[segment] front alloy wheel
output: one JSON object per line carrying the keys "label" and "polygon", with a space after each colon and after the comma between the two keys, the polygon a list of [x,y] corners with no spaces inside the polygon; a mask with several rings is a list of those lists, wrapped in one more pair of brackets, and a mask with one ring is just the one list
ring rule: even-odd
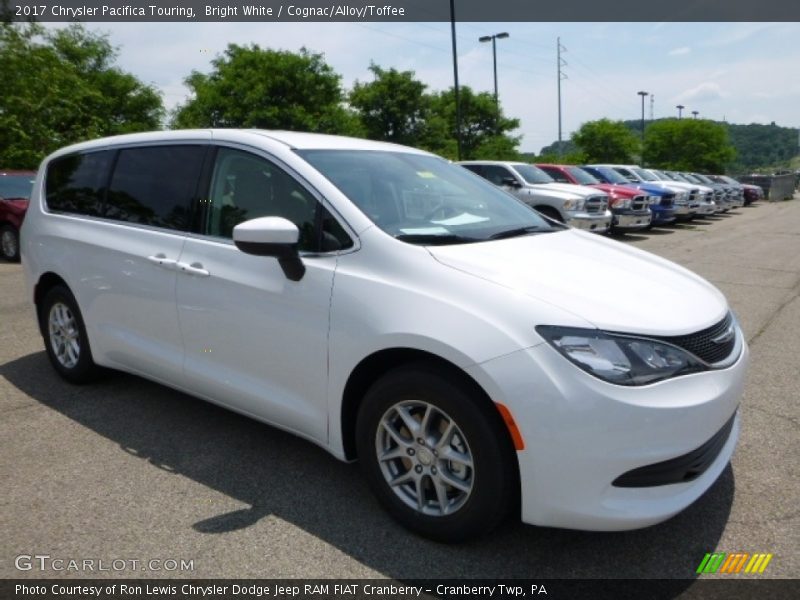
{"label": "front alloy wheel", "polygon": [[505,518],[519,497],[519,479],[516,456],[510,437],[496,408],[475,383],[457,369],[420,362],[398,368],[385,374],[370,387],[360,405],[356,422],[356,447],[363,472],[375,495],[389,513],[403,525],[422,535],[439,541],[456,542],[475,537],[492,529]]}
{"label": "front alloy wheel", "polygon": [[375,442],[378,461],[384,478],[398,498],[407,505],[425,515],[440,516],[458,511],[468,500],[472,492],[474,480],[473,460],[467,440],[458,425],[448,414],[429,403],[418,400],[396,403],[383,416],[377,429]]}

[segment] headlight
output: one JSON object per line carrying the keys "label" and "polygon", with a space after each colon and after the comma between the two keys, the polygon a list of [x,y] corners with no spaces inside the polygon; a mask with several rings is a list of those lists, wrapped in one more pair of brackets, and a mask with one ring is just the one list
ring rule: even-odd
{"label": "headlight", "polygon": [[659,196],[649,196],[648,199],[648,204],[652,206],[652,205],[656,205],[660,204],[661,197]]}
{"label": "headlight", "polygon": [[563,205],[564,209],[570,211],[579,210],[583,208],[583,204],[582,200],[575,199],[573,200],[566,200]]}
{"label": "headlight", "polygon": [[683,350],[671,345],[648,339],[608,334],[599,330],[551,326],[537,326],[536,331],[560,353],[578,367],[598,378],[614,384],[630,386],[644,385],[658,381],[707,369],[706,365]]}

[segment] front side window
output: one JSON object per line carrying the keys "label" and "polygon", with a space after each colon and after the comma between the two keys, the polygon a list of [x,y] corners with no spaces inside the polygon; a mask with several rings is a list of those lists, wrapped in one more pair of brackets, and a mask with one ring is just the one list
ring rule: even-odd
{"label": "front side window", "polygon": [[120,150],[108,190],[103,216],[116,220],[177,230],[188,229],[190,206],[196,191],[206,147],[198,145],[177,145],[129,148]]}
{"label": "front side window", "polygon": [[[529,207],[509,194],[462,168],[438,157],[405,152],[361,150],[296,150],[298,154],[330,181],[374,223],[384,231],[402,241],[421,245],[467,243],[538,232],[560,231],[561,227],[545,220]],[[505,167],[492,165],[511,176]]]}
{"label": "front side window", "polygon": [[483,165],[482,174],[487,180],[498,186],[508,185],[509,180],[516,180],[512,172],[508,168],[497,165]]}
{"label": "front side window", "polygon": [[329,251],[350,247],[352,242],[341,226],[304,186],[283,170],[267,160],[249,153],[229,148],[220,148],[217,154],[210,186],[208,206],[203,233],[211,236],[231,239],[234,226],[254,218],[273,216],[286,218],[297,226],[300,233],[298,248],[302,251]]}

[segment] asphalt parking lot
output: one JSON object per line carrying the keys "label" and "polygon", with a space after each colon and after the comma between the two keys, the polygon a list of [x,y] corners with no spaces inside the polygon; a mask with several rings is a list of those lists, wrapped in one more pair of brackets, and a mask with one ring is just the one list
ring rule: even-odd
{"label": "asphalt parking lot", "polygon": [[[279,431],[138,378],[117,373],[90,387],[75,387],[60,380],[48,364],[24,289],[21,266],[0,262],[0,478],[2,484],[0,577],[176,577],[495,578],[691,578],[706,551],[774,553],[764,577],[800,578],[800,199],[791,202],[763,203],[727,215],[622,238],[625,242],[672,259],[709,279],[725,293],[742,324],[752,349],[751,366],[742,406],[744,427],[734,460],[714,486],[690,508],[665,523],[643,530],[619,533],[590,533],[508,524],[492,536],[467,545],[446,546],[420,539],[392,522],[369,493],[356,465],[340,463],[317,447]],[[16,556],[40,554],[55,558],[139,561],[137,567],[102,573],[15,568]],[[151,560],[193,560],[193,571],[144,570],[142,565]]]}

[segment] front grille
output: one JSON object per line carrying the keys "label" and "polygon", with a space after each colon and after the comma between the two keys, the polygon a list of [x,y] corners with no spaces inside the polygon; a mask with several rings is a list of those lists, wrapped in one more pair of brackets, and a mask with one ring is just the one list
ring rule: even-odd
{"label": "front grille", "polygon": [[[734,348],[736,340],[731,312],[720,322],[704,330],[691,334],[680,336],[653,337],[653,339],[661,340],[682,348],[708,363],[712,364],[722,361],[730,355]],[[715,342],[714,340],[725,334],[732,327],[733,333],[728,340]]]}
{"label": "front grille", "polygon": [[670,208],[674,206],[674,196],[673,196],[668,197],[666,196],[661,198],[660,204],[661,206],[666,208]]}
{"label": "front grille", "polygon": [[633,210],[642,210],[648,206],[647,198],[643,196],[635,196],[632,200],[631,205]]}
{"label": "front grille", "polygon": [[607,200],[601,196],[591,197],[586,200],[584,206],[584,210],[588,213],[601,213],[605,211],[607,207]]}
{"label": "front grille", "polygon": [[736,411],[719,431],[700,447],[682,456],[629,471],[616,478],[611,484],[617,487],[651,487],[670,484],[690,482],[702,475],[714,462],[724,447],[730,436],[735,421]]}

